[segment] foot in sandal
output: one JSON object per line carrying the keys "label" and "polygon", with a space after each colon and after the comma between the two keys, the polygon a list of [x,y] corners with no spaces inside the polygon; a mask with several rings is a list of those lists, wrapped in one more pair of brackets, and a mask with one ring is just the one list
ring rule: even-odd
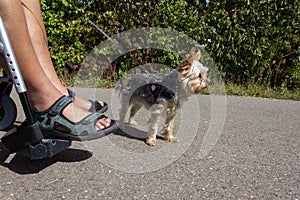
{"label": "foot in sandal", "polygon": [[70,115],[70,109],[74,109],[74,105],[72,105],[72,99],[65,96],[61,96],[47,111],[41,112],[35,112],[34,114],[37,121],[43,133],[50,137],[56,137],[60,138],[80,141],[91,140],[99,138],[107,135],[115,131],[118,127],[117,123],[113,120],[109,119],[101,113],[97,112],[91,113],[86,116],[78,121],[74,122],[69,119],[66,115],[68,112]]}

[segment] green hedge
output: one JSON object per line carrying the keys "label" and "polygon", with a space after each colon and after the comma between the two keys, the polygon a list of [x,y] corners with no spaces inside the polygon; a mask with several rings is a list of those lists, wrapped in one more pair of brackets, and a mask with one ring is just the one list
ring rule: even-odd
{"label": "green hedge", "polygon": [[[169,1],[165,0],[145,1],[124,0],[120,1],[108,1],[86,0],[77,1],[67,0],[42,0],[43,16],[47,30],[50,52],[58,74],[62,77],[76,71],[84,58],[93,48],[106,38],[100,34],[87,22],[86,17],[92,19],[110,36],[133,28],[146,27],[154,27],[169,28],[183,33],[196,40],[199,44],[203,44],[215,62],[225,80],[236,84],[259,84],[271,88],[292,89],[300,87],[300,47],[299,19],[300,13],[299,0],[283,0],[279,1],[269,0],[213,0],[207,5],[205,0],[189,1]],[[113,64],[112,73],[107,74],[117,76],[119,71],[129,69],[124,64],[130,66],[132,61],[131,57],[138,56],[147,62],[153,61],[148,55],[152,55],[159,58],[153,60],[172,66],[176,66],[180,59],[169,52],[156,51],[149,54],[149,50],[141,53],[133,53],[122,58]]]}

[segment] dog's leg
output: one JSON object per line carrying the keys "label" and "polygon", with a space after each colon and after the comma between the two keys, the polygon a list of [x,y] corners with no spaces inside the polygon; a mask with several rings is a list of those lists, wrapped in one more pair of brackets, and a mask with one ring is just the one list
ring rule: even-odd
{"label": "dog's leg", "polygon": [[150,120],[151,120],[150,124],[147,138],[146,142],[147,144],[152,146],[156,145],[156,137],[158,130],[158,124],[162,114],[164,110],[164,106],[160,104],[154,104],[150,109]]}
{"label": "dog's leg", "polygon": [[168,142],[179,142],[179,140],[175,137],[173,135],[174,122],[176,113],[175,112],[173,113],[168,114],[165,122],[165,125],[161,133],[164,137],[164,139]]}
{"label": "dog's leg", "polygon": [[134,118],[135,114],[140,110],[143,105],[136,102],[134,102],[132,107],[131,108],[129,120],[129,124],[135,126],[139,125],[138,124]]}
{"label": "dog's leg", "polygon": [[127,111],[129,106],[128,102],[122,102],[121,104],[121,108],[119,112],[119,127],[122,129],[124,129],[125,125],[125,119]]}

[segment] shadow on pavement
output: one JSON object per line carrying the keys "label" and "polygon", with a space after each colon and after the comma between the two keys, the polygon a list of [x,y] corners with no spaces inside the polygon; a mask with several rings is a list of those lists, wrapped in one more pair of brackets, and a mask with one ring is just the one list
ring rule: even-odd
{"label": "shadow on pavement", "polygon": [[[113,133],[116,135],[117,135],[129,138],[129,139],[133,139],[141,141],[146,141],[148,132],[139,129],[135,127],[131,126],[127,124],[125,124],[125,129],[123,130],[119,128],[118,130]],[[159,139],[163,139],[163,137],[159,135],[157,135],[158,140]]]}
{"label": "shadow on pavement", "polygon": [[[26,156],[22,154],[10,154],[8,150],[2,142],[0,142],[0,165],[7,168],[12,171],[19,174],[31,174],[38,173],[48,167],[58,162],[77,162],[82,161],[88,159],[92,156],[92,153],[88,151],[79,149],[69,148],[53,156],[54,157],[38,160],[32,160]],[[147,132],[131,126],[126,125],[124,130],[119,129],[113,133],[116,135],[145,142],[147,136]],[[164,139],[160,136],[157,136],[158,139]]]}
{"label": "shadow on pavement", "polygon": [[21,174],[30,174],[37,173],[57,162],[76,162],[85,160],[91,157],[92,153],[88,151],[84,150],[69,148],[61,152],[50,158],[38,160],[32,160],[29,158],[21,154],[14,154],[14,155],[7,163],[6,161],[10,155],[9,152],[4,145],[0,141],[0,164],[5,167],[16,173]]}

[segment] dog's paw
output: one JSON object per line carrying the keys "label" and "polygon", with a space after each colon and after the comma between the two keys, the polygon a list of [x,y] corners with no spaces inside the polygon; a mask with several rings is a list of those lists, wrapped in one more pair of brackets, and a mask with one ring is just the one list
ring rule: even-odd
{"label": "dog's paw", "polygon": [[168,136],[170,137],[165,137],[165,140],[168,142],[175,143],[179,142],[179,139],[178,138],[173,136]]}
{"label": "dog's paw", "polygon": [[147,144],[151,146],[155,146],[156,144],[156,138],[150,137],[148,139],[147,137],[146,144]]}
{"label": "dog's paw", "polygon": [[129,124],[133,126],[137,126],[138,124],[136,120],[134,119],[130,119]]}

